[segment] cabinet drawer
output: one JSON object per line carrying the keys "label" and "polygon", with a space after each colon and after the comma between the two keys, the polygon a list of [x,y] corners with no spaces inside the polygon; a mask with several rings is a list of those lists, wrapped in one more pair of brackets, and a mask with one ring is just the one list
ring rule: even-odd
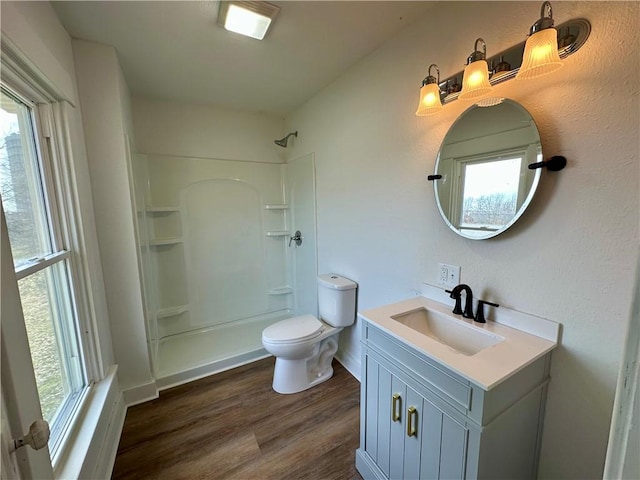
{"label": "cabinet drawer", "polygon": [[389,358],[398,362],[400,366],[408,370],[428,388],[453,406],[464,412],[471,409],[472,388],[468,381],[456,374],[431,361],[426,357],[417,352],[365,321],[362,339],[365,344]]}

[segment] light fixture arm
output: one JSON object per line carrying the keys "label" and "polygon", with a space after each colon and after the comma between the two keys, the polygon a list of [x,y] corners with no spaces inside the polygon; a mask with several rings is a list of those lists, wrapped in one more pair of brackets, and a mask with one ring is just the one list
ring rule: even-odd
{"label": "light fixture arm", "polygon": [[[424,78],[422,82],[422,86],[435,83],[438,84],[440,83],[440,74],[438,66],[435,64],[431,64],[428,69],[428,76]],[[437,77],[434,77],[431,73],[431,68],[435,68],[437,73]]]}
{"label": "light fixture arm", "polygon": [[530,30],[529,35],[532,35],[540,31],[554,26],[553,13],[551,4],[548,0],[542,3],[540,17],[531,27]]}
{"label": "light fixture arm", "polygon": [[[474,47],[474,52],[470,54],[467,60],[467,66],[473,62],[480,60],[486,60],[486,42],[482,38],[478,38],[475,42]],[[482,48],[483,48],[482,52],[478,50],[478,43],[482,41]]]}

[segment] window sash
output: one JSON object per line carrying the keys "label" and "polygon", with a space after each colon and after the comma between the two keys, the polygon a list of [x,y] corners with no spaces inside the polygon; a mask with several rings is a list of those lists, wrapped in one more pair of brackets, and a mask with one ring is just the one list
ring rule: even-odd
{"label": "window sash", "polygon": [[17,109],[27,112],[28,122],[21,118],[20,132],[22,145],[34,157],[24,160],[25,165],[29,163],[32,198],[29,208],[41,210],[37,215],[42,220],[47,231],[38,234],[48,237],[49,250],[16,266],[16,278],[20,284],[41,274],[45,276],[46,288],[44,294],[49,300],[44,314],[52,324],[55,334],[56,349],[62,372],[64,397],[52,419],[49,448],[52,459],[56,457],[67,436],[84,399],[89,385],[86,350],[83,340],[81,323],[78,311],[78,288],[72,263],[74,255],[65,245],[69,232],[74,229],[65,221],[65,212],[60,205],[68,206],[57,200],[64,187],[64,181],[56,170],[54,150],[51,125],[47,121],[41,122],[43,116],[48,116],[52,113],[50,108],[41,108],[2,84],[2,93],[18,105]]}

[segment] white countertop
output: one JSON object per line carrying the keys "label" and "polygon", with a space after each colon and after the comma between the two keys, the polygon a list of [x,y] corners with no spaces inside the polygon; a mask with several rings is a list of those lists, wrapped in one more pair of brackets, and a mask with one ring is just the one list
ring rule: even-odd
{"label": "white countertop", "polygon": [[[451,313],[451,306],[423,296],[418,296],[404,301],[359,312],[360,316],[394,337],[411,346],[485,390],[490,390],[512,375],[551,351],[558,345],[559,335],[559,324],[545,319],[500,307],[500,322],[488,320],[484,325]],[[486,348],[471,356],[463,354],[391,318],[400,313],[421,308],[441,312],[472,327],[504,337],[504,341]],[[514,328],[504,323],[521,326],[524,328]]]}

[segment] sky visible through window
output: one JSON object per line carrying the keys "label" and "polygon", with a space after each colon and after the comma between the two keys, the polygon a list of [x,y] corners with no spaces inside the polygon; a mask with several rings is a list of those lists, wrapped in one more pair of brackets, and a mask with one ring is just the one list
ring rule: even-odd
{"label": "sky visible through window", "polygon": [[490,195],[494,193],[503,193],[508,194],[517,193],[519,182],[521,163],[521,157],[514,158],[496,161],[491,161],[467,165],[465,171],[464,198],[473,198]]}
{"label": "sky visible through window", "polygon": [[490,228],[495,229],[507,224],[513,217],[516,212],[522,157],[500,159],[466,164],[464,172],[464,182],[461,226],[467,227]]}
{"label": "sky visible through window", "polygon": [[[7,166],[7,157],[6,138],[11,134],[17,134],[19,131],[19,126],[17,116],[15,113],[10,113],[4,110],[5,105],[2,105],[3,108],[0,108],[0,181],[4,182],[6,181],[10,182],[10,172]],[[17,209],[13,195],[6,195],[7,198],[3,198],[3,206],[5,211],[16,211]]]}

